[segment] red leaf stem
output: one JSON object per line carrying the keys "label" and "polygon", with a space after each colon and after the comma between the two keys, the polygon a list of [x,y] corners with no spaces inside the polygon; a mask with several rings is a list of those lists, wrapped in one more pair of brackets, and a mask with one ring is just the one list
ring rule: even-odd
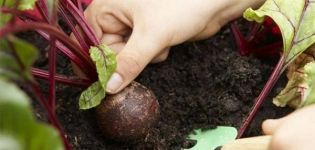
{"label": "red leaf stem", "polygon": [[[7,26],[1,29],[0,30],[0,38],[1,38],[11,33],[14,33],[29,30],[42,30],[48,33],[52,36],[54,36],[57,38],[67,46],[73,50],[74,54],[75,54],[82,59],[82,61],[86,63],[90,66],[95,70],[95,66],[92,61],[89,57],[88,55],[85,55],[81,52],[83,51],[79,45],[62,32],[60,31],[56,28],[50,25],[48,25],[44,23],[38,23],[28,22],[27,24],[19,25],[13,27],[9,27]],[[89,75],[91,74],[86,74],[90,76],[91,76],[92,81],[93,80],[97,79],[96,75],[96,71],[95,74]]]}
{"label": "red leaf stem", "polygon": [[47,23],[49,22],[48,11],[46,3],[44,0],[38,0],[36,3],[36,7],[40,14],[41,14],[42,18],[44,18],[44,19]]}
{"label": "red leaf stem", "polygon": [[246,39],[245,38],[241,33],[235,22],[232,22],[230,25],[230,29],[235,40],[236,45],[239,50],[240,55],[243,56],[247,55],[249,52],[249,50]]}
{"label": "red leaf stem", "polygon": [[82,52],[85,52],[88,56],[88,53],[87,53],[89,49],[89,47],[86,42],[82,36],[75,27],[75,25],[74,24],[66,13],[66,10],[65,12],[64,7],[59,7],[60,13],[62,16],[64,20],[67,24],[68,26],[71,30],[73,34],[76,38],[78,42],[84,51]]}
{"label": "red leaf stem", "polygon": [[[76,77],[71,77],[57,74],[56,73],[54,77],[57,83],[60,83],[65,84],[73,86],[81,87],[85,88],[92,84],[92,81],[87,79],[80,79]],[[36,77],[42,79],[48,80],[49,78],[49,73],[47,71],[36,68],[32,68],[32,74]]]}
{"label": "red leaf stem", "polygon": [[[57,53],[56,43],[56,39],[54,36],[50,36],[49,42],[50,48],[50,49],[48,53],[48,65],[49,75],[49,79],[48,94],[49,92],[48,99],[48,103],[53,111],[53,113],[55,113],[56,99],[56,82],[54,76],[55,78],[56,70],[56,57]],[[53,4],[51,10],[52,8],[51,14],[49,14],[49,23],[54,26],[56,27],[58,26],[57,21],[57,7],[58,3],[55,3],[58,1],[52,1]]]}
{"label": "red leaf stem", "polygon": [[78,9],[79,9],[79,11],[83,12],[84,11],[82,5],[83,4],[81,0],[74,0]]}
{"label": "red leaf stem", "polygon": [[55,111],[56,97],[55,85],[56,85],[55,77],[56,71],[56,44],[55,46],[56,41],[54,37],[51,37],[50,40],[50,49],[48,54],[48,58],[49,74],[49,80],[48,93],[49,91],[48,101],[49,105],[53,111]]}
{"label": "red leaf stem", "polygon": [[69,10],[68,11],[74,18],[82,30],[85,35],[87,36],[87,40],[91,43],[88,44],[95,46],[99,45],[100,43],[99,39],[96,36],[94,32],[90,26],[91,25],[88,25],[84,17],[83,12],[79,11],[76,7],[72,2],[71,0],[60,0],[61,6],[65,8],[65,10]]}
{"label": "red leaf stem", "polygon": [[[36,96],[36,98],[42,107],[44,108],[48,119],[55,128],[57,128],[64,142],[65,146],[67,149],[71,149],[71,147],[65,137],[65,135],[61,128],[61,127],[57,120],[55,115],[55,111],[54,111],[51,106],[50,108],[46,101],[44,96],[40,90],[38,84],[32,81],[28,80],[27,82],[31,83],[29,85],[28,83],[30,90],[31,88],[33,92]],[[22,70],[26,69],[25,68],[24,64],[22,63],[20,59],[17,55],[16,53],[16,49],[14,47],[11,42],[8,42],[9,46],[12,51],[12,53],[19,65]]]}
{"label": "red leaf stem", "polygon": [[247,32],[246,39],[248,41],[252,41],[255,37],[261,28],[261,24],[257,23],[252,23],[248,33]]}
{"label": "red leaf stem", "polygon": [[241,138],[245,132],[252,121],[254,117],[264,101],[266,100],[266,98],[270,92],[273,87],[280,76],[283,70],[282,70],[285,60],[285,59],[284,55],[281,55],[280,59],[277,64],[267,82],[260,94],[256,100],[250,112],[239,129],[237,138]]}
{"label": "red leaf stem", "polygon": [[[88,66],[90,65],[86,63],[80,58],[76,55],[67,47],[64,44],[57,40],[56,42],[56,46],[60,52],[66,56],[80,68],[80,70],[81,70],[92,79],[95,78],[96,75],[92,75],[96,73],[94,69],[95,65],[93,66]],[[49,35],[46,33],[42,31],[38,30],[36,30],[39,34],[47,40],[49,40]]]}
{"label": "red leaf stem", "polygon": [[[83,53],[83,55],[78,55],[73,53],[71,50],[58,40],[57,39],[56,44],[57,48],[72,61],[91,79],[97,79],[96,71],[95,70],[95,66],[91,61],[87,52],[82,50],[77,51],[78,52]],[[12,13],[18,14],[18,15],[24,22],[31,23],[30,21],[36,21],[33,23],[37,23],[42,21],[41,19],[27,12],[23,12],[18,10],[7,8],[0,8],[0,12],[7,13]],[[40,30],[34,30],[36,31],[43,37],[47,40],[49,40],[49,34]],[[81,57],[83,56],[88,56],[85,58]],[[26,24],[23,24],[19,26],[22,26]],[[76,49],[73,50],[76,52],[75,50],[78,50]],[[86,62],[90,62],[91,63],[86,63]],[[0,31],[1,33],[1,29]]]}
{"label": "red leaf stem", "polygon": [[58,121],[55,115],[52,110],[47,103],[45,98],[42,93],[37,83],[31,82],[29,85],[35,95],[37,100],[46,111],[45,111],[49,121],[59,132],[60,135],[64,143],[65,148],[66,150],[70,150],[72,149],[71,146],[66,137],[66,135],[62,129],[59,122]]}
{"label": "red leaf stem", "polygon": [[34,15],[25,11],[22,11],[15,9],[3,7],[0,7],[0,12],[2,13],[6,13],[15,14],[19,16],[26,17],[31,20],[37,21],[38,22],[42,22],[42,19],[37,17],[37,16]]}

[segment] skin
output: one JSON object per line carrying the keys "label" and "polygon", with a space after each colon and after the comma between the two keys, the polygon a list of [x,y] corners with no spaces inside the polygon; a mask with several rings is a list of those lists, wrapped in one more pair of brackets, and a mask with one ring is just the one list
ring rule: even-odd
{"label": "skin", "polygon": [[270,119],[263,122],[262,127],[265,134],[272,135],[272,139],[270,147],[270,150],[313,150],[315,147],[315,109],[315,105],[311,105],[302,109],[300,109],[290,114],[285,117],[278,119]]}
{"label": "skin", "polygon": [[[224,25],[228,22],[236,18],[241,16],[243,11],[249,7],[256,8],[262,4],[265,0],[94,0],[85,11],[85,15],[88,21],[94,30],[98,38],[116,52],[117,56],[117,68],[108,83],[106,91],[113,94],[119,92],[138,76],[147,64],[164,61],[167,57],[171,46],[187,41],[199,40],[207,38],[215,34]],[[266,134],[274,135],[273,136],[269,150],[310,150],[315,148],[315,105],[313,105],[299,110],[281,119],[268,120],[263,123],[263,129]]]}
{"label": "skin", "polygon": [[170,0],[94,0],[85,11],[85,16],[95,31],[98,38],[103,42],[110,46],[117,54],[117,67],[116,72],[109,81],[106,89],[108,93],[116,93],[120,91],[139,75],[148,63],[160,62],[166,59],[168,55],[170,47],[189,40],[198,40],[208,38],[214,34],[224,25],[229,21],[239,17],[246,8],[251,7],[256,7],[263,3],[264,0]]}

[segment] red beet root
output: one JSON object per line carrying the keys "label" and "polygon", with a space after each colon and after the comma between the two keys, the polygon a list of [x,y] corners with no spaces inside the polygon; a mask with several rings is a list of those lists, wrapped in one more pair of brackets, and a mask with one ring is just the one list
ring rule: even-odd
{"label": "red beet root", "polygon": [[96,113],[99,124],[101,129],[105,136],[111,139],[118,141],[133,141],[141,139],[146,137],[150,128],[156,123],[159,117],[159,105],[157,100],[153,92],[137,82],[133,82],[121,92],[117,94],[113,95],[107,95],[106,99],[96,108]]}

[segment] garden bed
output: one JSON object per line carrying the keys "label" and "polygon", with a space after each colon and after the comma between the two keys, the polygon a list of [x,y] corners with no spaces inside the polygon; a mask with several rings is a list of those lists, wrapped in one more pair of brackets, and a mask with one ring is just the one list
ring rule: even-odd
{"label": "garden bed", "polygon": [[[231,125],[235,127],[239,127],[249,111],[255,99],[263,87],[267,79],[276,63],[276,60],[270,59],[259,59],[252,56],[244,57],[240,56],[233,44],[234,41],[228,28],[223,28],[218,34],[206,40],[192,43],[187,43],[173,47],[167,61],[157,64],[152,64],[147,67],[136,80],[154,91],[160,104],[161,114],[159,122],[156,126],[147,136],[145,140],[134,143],[119,143],[106,139],[101,133],[93,114],[93,110],[85,111],[79,110],[78,105],[78,101],[80,93],[83,89],[60,85],[57,87],[57,112],[59,120],[62,125],[74,148],[78,150],[85,149],[102,150],[106,149],[111,150],[138,149],[178,149],[192,145],[193,141],[185,140],[186,135],[194,129],[201,128],[205,129],[212,128],[218,125]],[[270,118],[275,118],[287,114],[290,110],[275,107],[271,102],[272,97],[276,95],[282,88],[285,85],[286,79],[282,77],[265,103],[256,117],[246,135],[256,135],[261,134],[261,124],[263,119]],[[47,59],[45,58],[47,49],[45,42],[37,36],[33,34],[32,38],[26,38],[30,41],[37,44],[41,50],[42,56],[36,65],[41,68],[47,67]],[[68,74],[72,72],[70,62],[62,57],[58,57],[58,72],[64,74]],[[40,110],[36,108],[39,119],[42,115]]]}

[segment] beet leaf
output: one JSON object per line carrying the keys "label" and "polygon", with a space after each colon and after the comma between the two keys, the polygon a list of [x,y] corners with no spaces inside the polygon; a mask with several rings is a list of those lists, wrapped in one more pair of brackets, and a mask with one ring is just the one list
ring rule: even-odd
{"label": "beet leaf", "polygon": [[245,11],[244,16],[247,20],[251,21],[255,21],[261,23],[267,18],[271,18],[277,24],[280,29],[282,35],[283,45],[283,52],[278,63],[274,69],[267,82],[260,94],[257,98],[254,104],[252,109],[242,125],[239,130],[238,138],[242,136],[259,109],[262,104],[280,76],[290,63],[291,63],[302,53],[315,42],[315,0],[267,0],[258,10],[254,10],[250,8]]}
{"label": "beet leaf", "polygon": [[90,55],[92,60],[93,60],[96,65],[96,69],[98,74],[98,79],[100,80],[94,83],[87,89],[82,93],[80,97],[79,102],[80,109],[88,109],[96,106],[100,104],[103,99],[104,99],[106,94],[105,93],[107,83],[109,79],[115,70],[116,68],[116,58],[114,52],[113,52],[104,44],[99,45],[101,46],[95,47],[91,47],[89,51],[90,51]]}
{"label": "beet leaf", "polygon": [[257,10],[247,9],[244,14],[245,18],[251,21],[263,22],[263,21],[267,15],[274,20],[279,27],[281,31],[284,44],[283,45],[283,54],[285,58],[284,65],[282,69],[283,70],[295,59],[304,51],[315,42],[315,1],[307,0],[267,0],[264,5]]}
{"label": "beet leaf", "polygon": [[[16,8],[17,6],[17,9],[22,10],[26,10],[34,8],[34,7],[36,0],[21,0],[17,1],[13,0],[0,0],[0,4],[2,7],[11,8]],[[1,27],[7,23],[12,17],[12,15],[8,14],[6,14],[0,13],[0,27]],[[19,4],[18,5],[18,6],[15,5]]]}
{"label": "beet leaf", "polygon": [[18,9],[22,10],[26,10],[34,8],[34,7],[36,0],[0,0],[0,3],[2,6],[14,8],[15,7],[17,2],[18,2]]}
{"label": "beet leaf", "polygon": [[33,115],[31,108],[30,101],[24,92],[12,83],[5,79],[0,77],[0,87],[4,87],[6,88],[1,88],[0,93],[0,149],[25,150],[23,149],[34,150],[60,150],[64,149],[62,143],[61,139],[58,133],[55,129],[48,125],[38,122]]}
{"label": "beet leaf", "polygon": [[29,80],[33,80],[31,73],[31,68],[37,57],[38,53],[36,48],[32,45],[24,41],[19,39],[12,36],[8,36],[7,38],[1,39],[0,40],[0,77],[5,77],[9,79],[17,80],[21,80],[18,78],[22,77],[25,79]]}

